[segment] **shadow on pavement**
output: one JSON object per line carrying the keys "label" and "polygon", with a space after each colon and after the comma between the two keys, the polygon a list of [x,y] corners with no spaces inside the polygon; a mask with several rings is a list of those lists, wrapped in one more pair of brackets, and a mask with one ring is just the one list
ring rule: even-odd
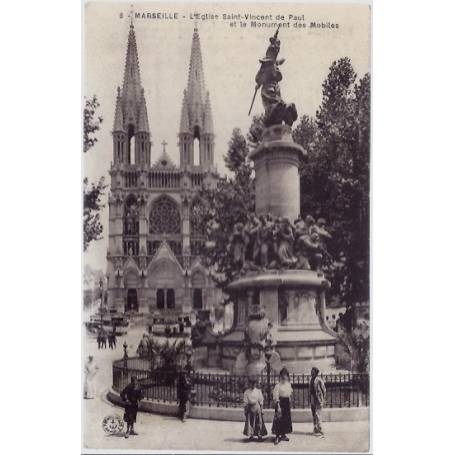
{"label": "shadow on pavement", "polygon": [[303,435],[308,436],[319,437],[312,432],[296,431],[294,431],[290,434],[295,435]]}
{"label": "shadow on pavement", "polygon": [[253,443],[262,444],[265,442],[273,442],[273,438],[267,437],[265,437],[260,441],[256,439],[252,440],[248,440],[250,439],[243,437],[239,437],[241,438],[228,438],[224,439],[225,442],[244,443],[255,444]]}

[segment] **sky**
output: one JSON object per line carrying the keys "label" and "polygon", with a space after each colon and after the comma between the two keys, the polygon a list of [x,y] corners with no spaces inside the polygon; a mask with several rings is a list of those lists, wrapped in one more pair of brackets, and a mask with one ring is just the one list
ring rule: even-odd
{"label": "sky", "polygon": [[[284,101],[296,103],[299,117],[305,114],[314,116],[321,101],[323,82],[332,63],[342,57],[349,57],[359,78],[370,71],[370,10],[368,5],[336,4],[329,5],[307,4],[242,4],[238,3],[208,4],[194,4],[136,2],[133,6],[135,13],[164,13],[178,15],[178,19],[135,19],[134,24],[138,49],[142,85],[145,91],[152,142],[151,161],[156,161],[161,153],[163,139],[168,143],[166,150],[178,165],[178,132],[183,92],[187,82],[191,43],[195,22],[190,14],[219,14],[219,19],[197,21],[201,45],[206,89],[210,91],[215,135],[215,161],[221,174],[225,172],[223,159],[233,128],[239,127],[243,133],[247,132],[253,115],[262,113],[263,109],[259,93],[249,118],[248,111],[254,91],[254,78],[259,67],[258,59],[265,55],[269,38],[275,32],[275,28],[251,28],[251,20],[246,20],[246,28],[239,28],[239,21],[223,20],[222,14],[250,14],[272,15],[272,20],[259,22],[276,22],[276,15],[284,15],[284,23],[290,22],[290,28],[281,28],[279,34],[281,45],[280,57],[287,59],[281,67],[282,74],[281,93]],[[85,7],[84,27],[83,96],[89,97],[96,94],[100,104],[99,114],[104,120],[97,135],[98,142],[83,158],[84,175],[92,182],[104,175],[109,182],[108,170],[112,159],[112,132],[117,86],[122,86],[131,8],[131,3],[109,2],[88,2]],[[94,269],[105,269],[106,261],[108,207],[101,212],[101,221],[104,226],[104,239],[91,243],[83,261]],[[310,22],[338,24],[338,28],[310,28]],[[298,28],[293,25],[306,23],[306,28]],[[300,17],[289,21],[289,15]],[[231,27],[231,22],[236,22],[236,27]]]}

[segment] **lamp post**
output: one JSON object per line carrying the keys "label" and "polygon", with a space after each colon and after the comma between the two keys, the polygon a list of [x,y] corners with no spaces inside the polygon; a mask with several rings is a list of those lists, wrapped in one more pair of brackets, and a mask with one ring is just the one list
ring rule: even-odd
{"label": "lamp post", "polygon": [[270,407],[271,399],[271,389],[270,378],[271,368],[270,361],[272,354],[272,350],[271,346],[266,346],[264,350],[264,352],[266,363],[267,384],[267,393],[268,407]]}

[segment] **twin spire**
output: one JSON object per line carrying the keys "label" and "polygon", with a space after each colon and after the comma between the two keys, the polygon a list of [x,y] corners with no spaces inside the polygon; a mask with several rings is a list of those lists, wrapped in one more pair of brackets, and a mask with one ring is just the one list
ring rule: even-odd
{"label": "twin spire", "polygon": [[134,127],[134,132],[149,132],[149,127],[147,111],[143,87],[141,83],[138,53],[134,28],[131,22],[128,38],[128,43],[124,71],[123,86],[121,91],[118,86],[115,117],[114,122],[114,131],[127,131],[130,125]]}
{"label": "twin spire", "polygon": [[[200,164],[213,164],[213,123],[209,92],[205,89],[205,84],[201,48],[198,29],[194,28],[192,40],[187,86],[183,94],[179,135],[187,136],[188,153],[183,154],[187,157],[183,161],[181,149],[181,164],[194,164],[194,157],[193,148],[188,141],[197,138],[201,142],[201,149]],[[117,94],[114,123],[114,132],[126,133],[128,138],[137,133],[150,133],[146,103],[140,75],[138,52],[134,27],[131,20],[129,31],[122,89],[117,88]],[[182,150],[183,143],[179,146]]]}
{"label": "twin spire", "polygon": [[201,49],[199,35],[196,27],[193,34],[189,69],[187,87],[184,91],[181,114],[180,129],[180,133],[187,132],[194,133],[195,128],[213,134],[213,124],[210,101],[209,92],[206,91],[205,84]]}

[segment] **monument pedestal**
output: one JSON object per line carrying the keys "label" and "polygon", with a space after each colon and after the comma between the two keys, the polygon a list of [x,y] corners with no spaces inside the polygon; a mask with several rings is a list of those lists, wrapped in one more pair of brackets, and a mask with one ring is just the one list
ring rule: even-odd
{"label": "monument pedestal", "polygon": [[[275,350],[280,356],[282,364],[292,373],[309,373],[311,367],[316,366],[323,372],[329,372],[335,369],[335,352],[336,334],[325,324],[325,291],[329,284],[325,278],[316,272],[309,270],[296,270],[274,271],[273,270],[245,276],[234,281],[227,288],[235,303],[235,315],[234,330],[222,339],[221,364],[235,374],[242,374],[234,368],[238,356],[243,354],[245,331],[248,327],[248,315],[258,306],[264,309],[267,322],[273,322],[276,343]],[[247,374],[248,366],[243,373]]]}
{"label": "monument pedestal", "polygon": [[299,145],[293,142],[291,127],[284,125],[274,125],[265,130],[261,142],[256,149],[251,152],[249,157],[254,162],[255,174],[255,192],[256,214],[261,215],[270,213],[275,216],[286,217],[292,222],[297,218],[300,212],[300,191],[299,168],[301,162],[306,155],[306,151]]}

